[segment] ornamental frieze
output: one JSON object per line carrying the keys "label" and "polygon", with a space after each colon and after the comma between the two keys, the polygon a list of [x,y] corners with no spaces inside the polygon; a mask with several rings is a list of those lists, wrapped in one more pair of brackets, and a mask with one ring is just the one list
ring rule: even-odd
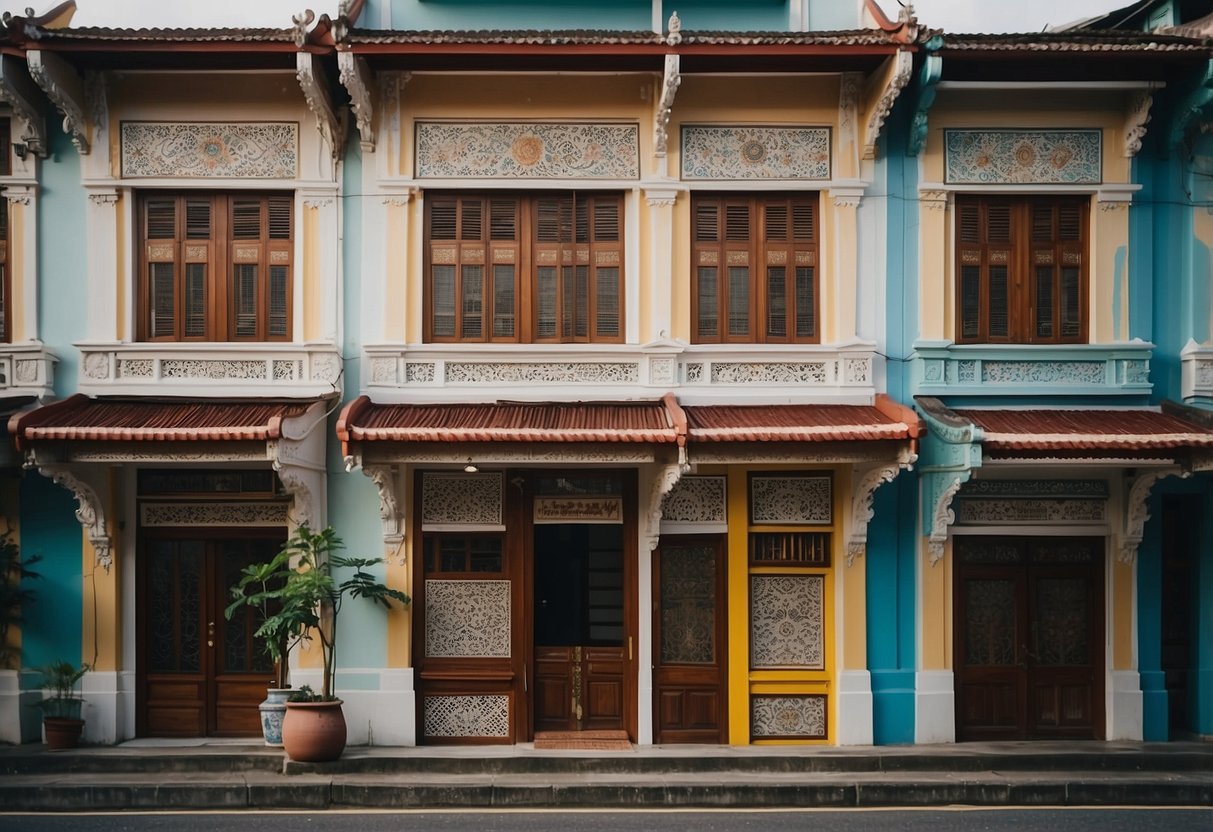
{"label": "ornamental frieze", "polygon": [[493,122],[465,123],[420,122],[416,126],[417,178],[562,179],[639,179],[639,127],[635,124]]}
{"label": "ornamental frieze", "polygon": [[176,178],[212,178],[295,179],[298,171],[298,124],[286,122],[124,122],[121,127],[121,169],[123,178],[171,177]]}
{"label": "ornamental frieze", "polygon": [[952,184],[1099,184],[1102,180],[1102,132],[1097,129],[1084,130],[945,130],[945,182]]}
{"label": "ornamental frieze", "polygon": [[743,126],[687,126],[682,129],[681,155],[683,179],[692,180],[828,180],[830,176],[830,128]]}

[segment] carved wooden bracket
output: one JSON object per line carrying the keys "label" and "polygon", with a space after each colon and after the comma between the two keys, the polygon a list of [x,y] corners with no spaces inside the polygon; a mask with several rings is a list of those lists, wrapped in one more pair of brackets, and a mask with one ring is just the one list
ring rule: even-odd
{"label": "carved wooden bracket", "polygon": [[875,159],[877,142],[882,128],[900,93],[910,79],[913,64],[912,55],[907,51],[899,51],[894,60],[894,68],[883,88],[870,116],[864,136],[863,151],[863,159],[868,160]]}
{"label": "carved wooden bracket", "polygon": [[285,489],[293,498],[290,520],[298,526],[306,526],[314,531],[327,525],[326,512],[327,504],[324,424],[326,412],[326,400],[313,403],[303,414],[282,420],[281,438],[267,442],[267,454]]}
{"label": "carved wooden bracket", "polygon": [[84,81],[68,63],[57,55],[38,50],[29,50],[26,54],[28,68],[32,78],[55,105],[63,116],[63,128],[82,155],[87,155],[90,151],[85,111]]}
{"label": "carved wooden bracket", "polygon": [[14,119],[13,144],[23,144],[27,150],[45,159],[48,153],[45,120],[40,101],[42,94],[28,72],[24,63],[9,55],[0,56],[0,99],[9,104],[12,109]]}
{"label": "carved wooden bracket", "polygon": [[71,492],[79,504],[75,514],[78,521],[84,529],[95,552],[96,564],[102,567],[108,573],[113,563],[112,542],[107,530],[103,503],[95,488],[80,476],[62,467],[51,465],[46,465],[38,468],[39,473]]}
{"label": "carved wooden bracket", "polygon": [[968,479],[968,475],[956,477],[939,495],[934,508],[932,525],[928,535],[928,545],[929,559],[932,566],[942,559],[948,535],[948,528],[955,520],[955,515],[951,507],[952,500],[961,487],[964,481]]}
{"label": "carved wooden bracket", "polygon": [[320,57],[306,52],[297,52],[297,77],[309,109],[316,117],[318,128],[334,159],[339,157],[343,148],[344,138],[343,125],[333,106]]}
{"label": "carved wooden bracket", "polygon": [[360,136],[361,148],[367,152],[373,152],[375,148],[375,136],[373,130],[373,97],[374,79],[366,61],[347,51],[337,53],[340,80],[350,96],[350,104],[355,116],[355,123]]}
{"label": "carved wooden bracket", "polygon": [[668,127],[676,94],[681,82],[680,69],[680,57],[676,55],[666,55],[661,94],[657,107],[655,118],[654,137],[654,150],[655,156],[662,158],[666,157],[668,146]]}
{"label": "carved wooden bracket", "polygon": [[875,491],[880,485],[893,481],[901,471],[910,467],[909,463],[900,463],[868,468],[857,477],[852,497],[852,521],[850,534],[847,543],[846,566],[851,568],[856,558],[861,557],[866,553],[867,527],[874,514],[873,504]]}
{"label": "carved wooden bracket", "polygon": [[1117,553],[1117,560],[1122,563],[1133,563],[1136,559],[1139,546],[1143,539],[1144,526],[1149,517],[1148,502],[1151,491],[1156,482],[1168,476],[1174,475],[1187,478],[1191,474],[1175,466],[1145,472],[1134,478],[1128,488],[1124,510],[1125,521]]}
{"label": "carved wooden bracket", "polygon": [[666,495],[670,492],[690,467],[685,461],[662,465],[654,477],[648,500],[647,515],[646,540],[650,551],[655,550],[659,542],[662,513],[662,504]]}
{"label": "carved wooden bracket", "polygon": [[396,495],[397,466],[385,465],[362,466],[363,473],[373,481],[378,491],[380,503],[379,510],[382,526],[385,549],[389,556],[396,556],[398,565],[404,566],[406,562],[403,545],[406,534],[405,518],[400,510]]}
{"label": "carved wooden bracket", "polygon": [[1125,136],[1124,157],[1133,158],[1141,149],[1144,137],[1147,131],[1147,124],[1151,118],[1150,112],[1153,101],[1153,87],[1139,92],[1132,96],[1126,115],[1124,132]]}

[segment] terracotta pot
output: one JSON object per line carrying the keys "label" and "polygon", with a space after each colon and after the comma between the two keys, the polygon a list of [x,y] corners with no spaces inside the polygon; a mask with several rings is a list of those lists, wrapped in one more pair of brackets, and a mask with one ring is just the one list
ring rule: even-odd
{"label": "terracotta pot", "polygon": [[341,699],[329,702],[288,702],[282,728],[283,749],[292,760],[303,762],[324,762],[339,759],[346,745],[347,733]]}
{"label": "terracotta pot", "polygon": [[282,747],[282,725],[285,714],[288,697],[292,692],[292,688],[269,688],[267,692],[267,698],[259,705],[259,709],[264,740],[267,746]]}
{"label": "terracotta pot", "polygon": [[77,747],[84,723],[83,719],[75,719],[55,717],[45,717],[43,723],[47,746],[52,750],[68,749]]}

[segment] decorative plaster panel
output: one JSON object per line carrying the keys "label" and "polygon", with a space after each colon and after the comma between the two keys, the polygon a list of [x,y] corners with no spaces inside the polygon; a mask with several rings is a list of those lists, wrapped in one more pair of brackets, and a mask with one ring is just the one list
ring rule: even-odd
{"label": "decorative plaster panel", "polygon": [[566,362],[520,363],[476,362],[447,362],[445,376],[447,382],[453,384],[549,384],[556,383],[573,384],[633,384],[639,381],[639,363]]}
{"label": "decorative plaster panel", "polygon": [[510,584],[509,580],[426,580],[425,585],[425,649],[427,657],[509,658],[510,654],[511,625]]}
{"label": "decorative plaster panel", "polygon": [[509,695],[459,695],[455,696],[426,696],[424,700],[423,735],[429,737],[508,737],[510,725],[509,714]]}
{"label": "decorative plaster panel", "polygon": [[960,493],[960,497],[1036,497],[1075,498],[1108,498],[1109,488],[1106,480],[1098,479],[1066,479],[1054,480],[1016,479],[983,479],[969,480],[964,484]]}
{"label": "decorative plaster panel", "polygon": [[751,625],[750,664],[753,669],[792,667],[810,669],[824,669],[824,575],[766,575],[751,575]]}
{"label": "decorative plaster panel", "polygon": [[639,127],[634,124],[519,123],[509,122],[459,123],[419,122],[416,126],[417,178],[588,179],[639,179]]}
{"label": "decorative plaster panel", "polygon": [[502,525],[503,475],[499,472],[473,474],[463,473],[452,474],[438,473],[423,473],[422,496],[422,526],[429,524],[488,525],[498,526]]}
{"label": "decorative plaster panel", "polygon": [[955,510],[957,524],[1071,523],[1102,523],[1106,521],[1106,501],[1095,499],[984,499],[958,498]]}
{"label": "decorative plaster panel", "polygon": [[822,362],[788,362],[784,363],[734,362],[715,362],[711,364],[711,381],[715,384],[826,384],[831,377],[826,363]]}
{"label": "decorative plaster panel", "polygon": [[992,361],[988,360],[981,363],[981,374],[983,382],[994,384],[1056,383],[1065,384],[1103,384],[1105,379],[1105,366],[1104,362],[1084,361]]}
{"label": "decorative plaster panel", "polygon": [[751,478],[750,508],[751,524],[802,524],[829,525],[832,520],[832,484],[830,476],[770,476],[762,475]]}
{"label": "decorative plaster panel", "polygon": [[662,506],[662,521],[669,523],[727,523],[726,496],[726,478],[719,476],[683,476],[665,497]]}
{"label": "decorative plaster panel", "polygon": [[140,524],[144,527],[188,527],[203,526],[244,527],[270,527],[287,526],[290,503],[247,502],[243,503],[146,503],[141,506]]}
{"label": "decorative plaster panel", "polygon": [[958,184],[1099,184],[1102,180],[1102,134],[1099,130],[946,130],[945,135],[945,175],[947,183]]}
{"label": "decorative plaster panel", "polygon": [[775,179],[828,180],[830,176],[830,152],[831,138],[829,128],[810,128],[743,126],[688,126],[682,128],[682,178],[689,180],[754,180]]}
{"label": "decorative plaster panel", "polygon": [[751,734],[754,739],[780,737],[778,738],[827,739],[827,695],[775,696],[755,695],[751,701]]}
{"label": "decorative plaster panel", "polygon": [[283,122],[210,123],[154,122],[124,122],[121,127],[121,169],[123,178],[169,177],[283,179],[296,179],[298,166],[298,124]]}

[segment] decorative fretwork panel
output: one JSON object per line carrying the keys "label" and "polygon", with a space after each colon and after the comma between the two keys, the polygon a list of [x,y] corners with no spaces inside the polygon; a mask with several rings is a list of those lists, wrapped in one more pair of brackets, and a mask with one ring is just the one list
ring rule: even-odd
{"label": "decorative fretwork panel", "polygon": [[633,124],[483,122],[479,123],[419,122],[416,126],[417,178],[457,178],[533,180],[538,179],[639,179],[639,127]]}
{"label": "decorative fretwork panel", "polygon": [[756,669],[790,667],[819,670],[824,668],[824,577],[820,575],[752,575],[750,580],[751,598],[751,667]]}
{"label": "decorative fretwork panel", "polygon": [[751,734],[754,739],[774,738],[827,739],[827,696],[818,694],[806,695],[776,696],[754,696],[751,700]]}
{"label": "decorative fretwork panel", "polygon": [[682,128],[682,178],[690,180],[825,180],[830,178],[830,129],[821,127],[714,126],[687,126]]}
{"label": "decorative fretwork panel", "polygon": [[285,527],[288,523],[289,502],[264,502],[226,503],[144,503],[141,507],[140,526],[145,527],[185,527],[208,526],[228,528],[234,526],[257,527]]}
{"label": "decorative fretwork panel", "polygon": [[683,476],[665,497],[662,506],[662,522],[681,523],[727,523],[726,494],[726,478],[717,476]]}
{"label": "decorative fretwork panel", "polygon": [[1043,666],[1082,666],[1090,663],[1089,626],[1090,616],[1088,590],[1089,580],[1079,577],[1069,578],[1038,578],[1035,587],[1036,610],[1034,620],[1036,663]]}
{"label": "decorative fretwork panel", "polygon": [[499,526],[503,523],[502,514],[503,477],[500,471],[474,474],[424,473],[422,481],[422,521],[424,525],[456,525]]}
{"label": "decorative fretwork panel", "polygon": [[763,475],[752,477],[750,483],[750,515],[752,524],[803,524],[826,525],[832,523],[832,485],[830,476],[798,476]]}
{"label": "decorative fretwork panel", "polygon": [[1106,521],[1106,499],[1010,499],[1006,500],[961,498],[956,501],[956,521],[957,525],[974,524],[1059,523],[1072,524],[1098,524]]}
{"label": "decorative fretwork panel", "polygon": [[430,658],[506,658],[510,657],[511,623],[510,582],[485,580],[426,580],[425,585],[425,655]]}
{"label": "decorative fretwork panel", "polygon": [[1102,130],[945,130],[945,181],[954,184],[1002,185],[1011,184],[1096,184],[1102,182]]}
{"label": "decorative fretwork panel", "polygon": [[999,564],[1020,563],[1024,561],[1023,547],[1016,541],[990,537],[974,538],[958,538],[953,549],[960,563],[982,563]]}
{"label": "decorative fretwork panel", "polygon": [[201,122],[124,122],[121,127],[121,168],[123,178],[182,178],[295,179],[298,167],[298,125],[294,123],[256,122],[209,123]]}
{"label": "decorative fretwork panel", "polygon": [[717,553],[715,547],[704,545],[663,547],[661,554],[660,593],[661,664],[714,664],[717,646],[715,642]]}
{"label": "decorative fretwork panel", "polygon": [[1004,579],[973,579],[965,582],[965,665],[970,666],[1011,666],[1017,663],[1015,641],[1018,632],[1016,581]]}
{"label": "decorative fretwork panel", "polygon": [[424,697],[423,735],[427,737],[466,738],[486,737],[501,738],[508,737],[510,733],[510,698],[506,695],[433,695]]}

